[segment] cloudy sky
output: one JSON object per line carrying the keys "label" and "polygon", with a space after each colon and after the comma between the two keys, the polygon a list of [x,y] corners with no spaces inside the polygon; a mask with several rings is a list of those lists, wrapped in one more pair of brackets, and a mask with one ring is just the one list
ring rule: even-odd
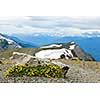
{"label": "cloudy sky", "polygon": [[19,16],[13,17],[15,16],[10,16],[8,17],[0,17],[0,31],[1,33],[14,34],[14,33],[21,34],[30,34],[32,33],[34,35],[45,34],[55,36],[73,36],[82,35],[86,32],[91,32],[89,33],[96,31],[100,31],[100,17],[76,17],[60,16]]}

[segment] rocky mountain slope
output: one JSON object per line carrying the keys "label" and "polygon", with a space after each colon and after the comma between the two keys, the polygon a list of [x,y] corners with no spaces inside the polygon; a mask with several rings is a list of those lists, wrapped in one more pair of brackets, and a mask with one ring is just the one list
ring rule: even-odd
{"label": "rocky mountain slope", "polygon": [[4,36],[0,34],[0,50],[7,50],[17,48],[21,48],[21,46],[17,44],[17,43],[10,39],[5,37]]}
{"label": "rocky mountain slope", "polygon": [[1,52],[3,53],[0,53],[0,58],[5,58],[9,59],[9,57],[11,57],[13,52],[17,52],[24,53],[34,56],[35,56],[39,58],[43,58],[58,59],[60,58],[65,59],[77,60],[80,59],[78,60],[89,61],[95,61],[95,59],[91,56],[93,55],[90,55],[84,51],[81,47],[74,42],[71,42],[67,43],[56,43],[40,47],[41,48],[18,48],[20,47],[12,49],[3,51],[0,51]]}
{"label": "rocky mountain slope", "polygon": [[70,43],[65,43],[53,44],[41,47],[41,49],[38,53],[37,51],[34,55],[37,57],[42,58],[59,59],[58,58],[73,59],[78,59],[86,61],[95,61],[95,60],[92,56],[88,54],[78,45],[74,42],[68,42]]}

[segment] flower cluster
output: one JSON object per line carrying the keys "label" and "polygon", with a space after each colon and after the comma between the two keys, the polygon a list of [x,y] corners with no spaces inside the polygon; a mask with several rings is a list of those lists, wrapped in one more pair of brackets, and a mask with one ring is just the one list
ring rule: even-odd
{"label": "flower cluster", "polygon": [[55,78],[59,78],[63,77],[63,71],[59,66],[51,64],[46,64],[42,66],[41,65],[35,66],[31,67],[33,66],[30,66],[18,64],[19,65],[16,65],[12,67],[11,67],[7,70],[5,75],[7,76],[5,77],[11,77],[12,76],[17,77],[24,76],[24,75],[32,77],[33,76],[46,77],[50,78],[51,77]]}
{"label": "flower cluster", "polygon": [[17,77],[18,76],[22,76],[26,74],[27,74],[26,71],[27,67],[28,68],[30,67],[25,65],[19,64],[18,65],[12,66],[7,70],[5,76],[8,77],[12,76]]}

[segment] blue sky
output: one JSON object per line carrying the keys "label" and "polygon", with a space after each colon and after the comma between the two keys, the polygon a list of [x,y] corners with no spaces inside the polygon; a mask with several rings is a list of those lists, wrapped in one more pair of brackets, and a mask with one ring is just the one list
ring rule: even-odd
{"label": "blue sky", "polygon": [[86,17],[64,16],[10,16],[6,17],[0,17],[0,31],[1,33],[14,34],[14,33],[21,34],[32,34],[36,36],[38,36],[40,34],[55,36],[72,36],[83,35],[87,32],[91,34],[95,31],[96,31],[100,32],[100,17],[88,17],[90,16]]}

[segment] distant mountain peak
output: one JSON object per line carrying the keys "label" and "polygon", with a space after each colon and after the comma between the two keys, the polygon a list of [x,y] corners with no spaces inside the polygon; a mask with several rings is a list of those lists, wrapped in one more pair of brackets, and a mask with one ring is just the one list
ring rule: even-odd
{"label": "distant mountain peak", "polygon": [[5,37],[4,35],[0,33],[0,48],[1,50],[5,50],[8,49],[6,50],[16,48],[21,48],[21,46],[19,45],[14,41],[10,39]]}

